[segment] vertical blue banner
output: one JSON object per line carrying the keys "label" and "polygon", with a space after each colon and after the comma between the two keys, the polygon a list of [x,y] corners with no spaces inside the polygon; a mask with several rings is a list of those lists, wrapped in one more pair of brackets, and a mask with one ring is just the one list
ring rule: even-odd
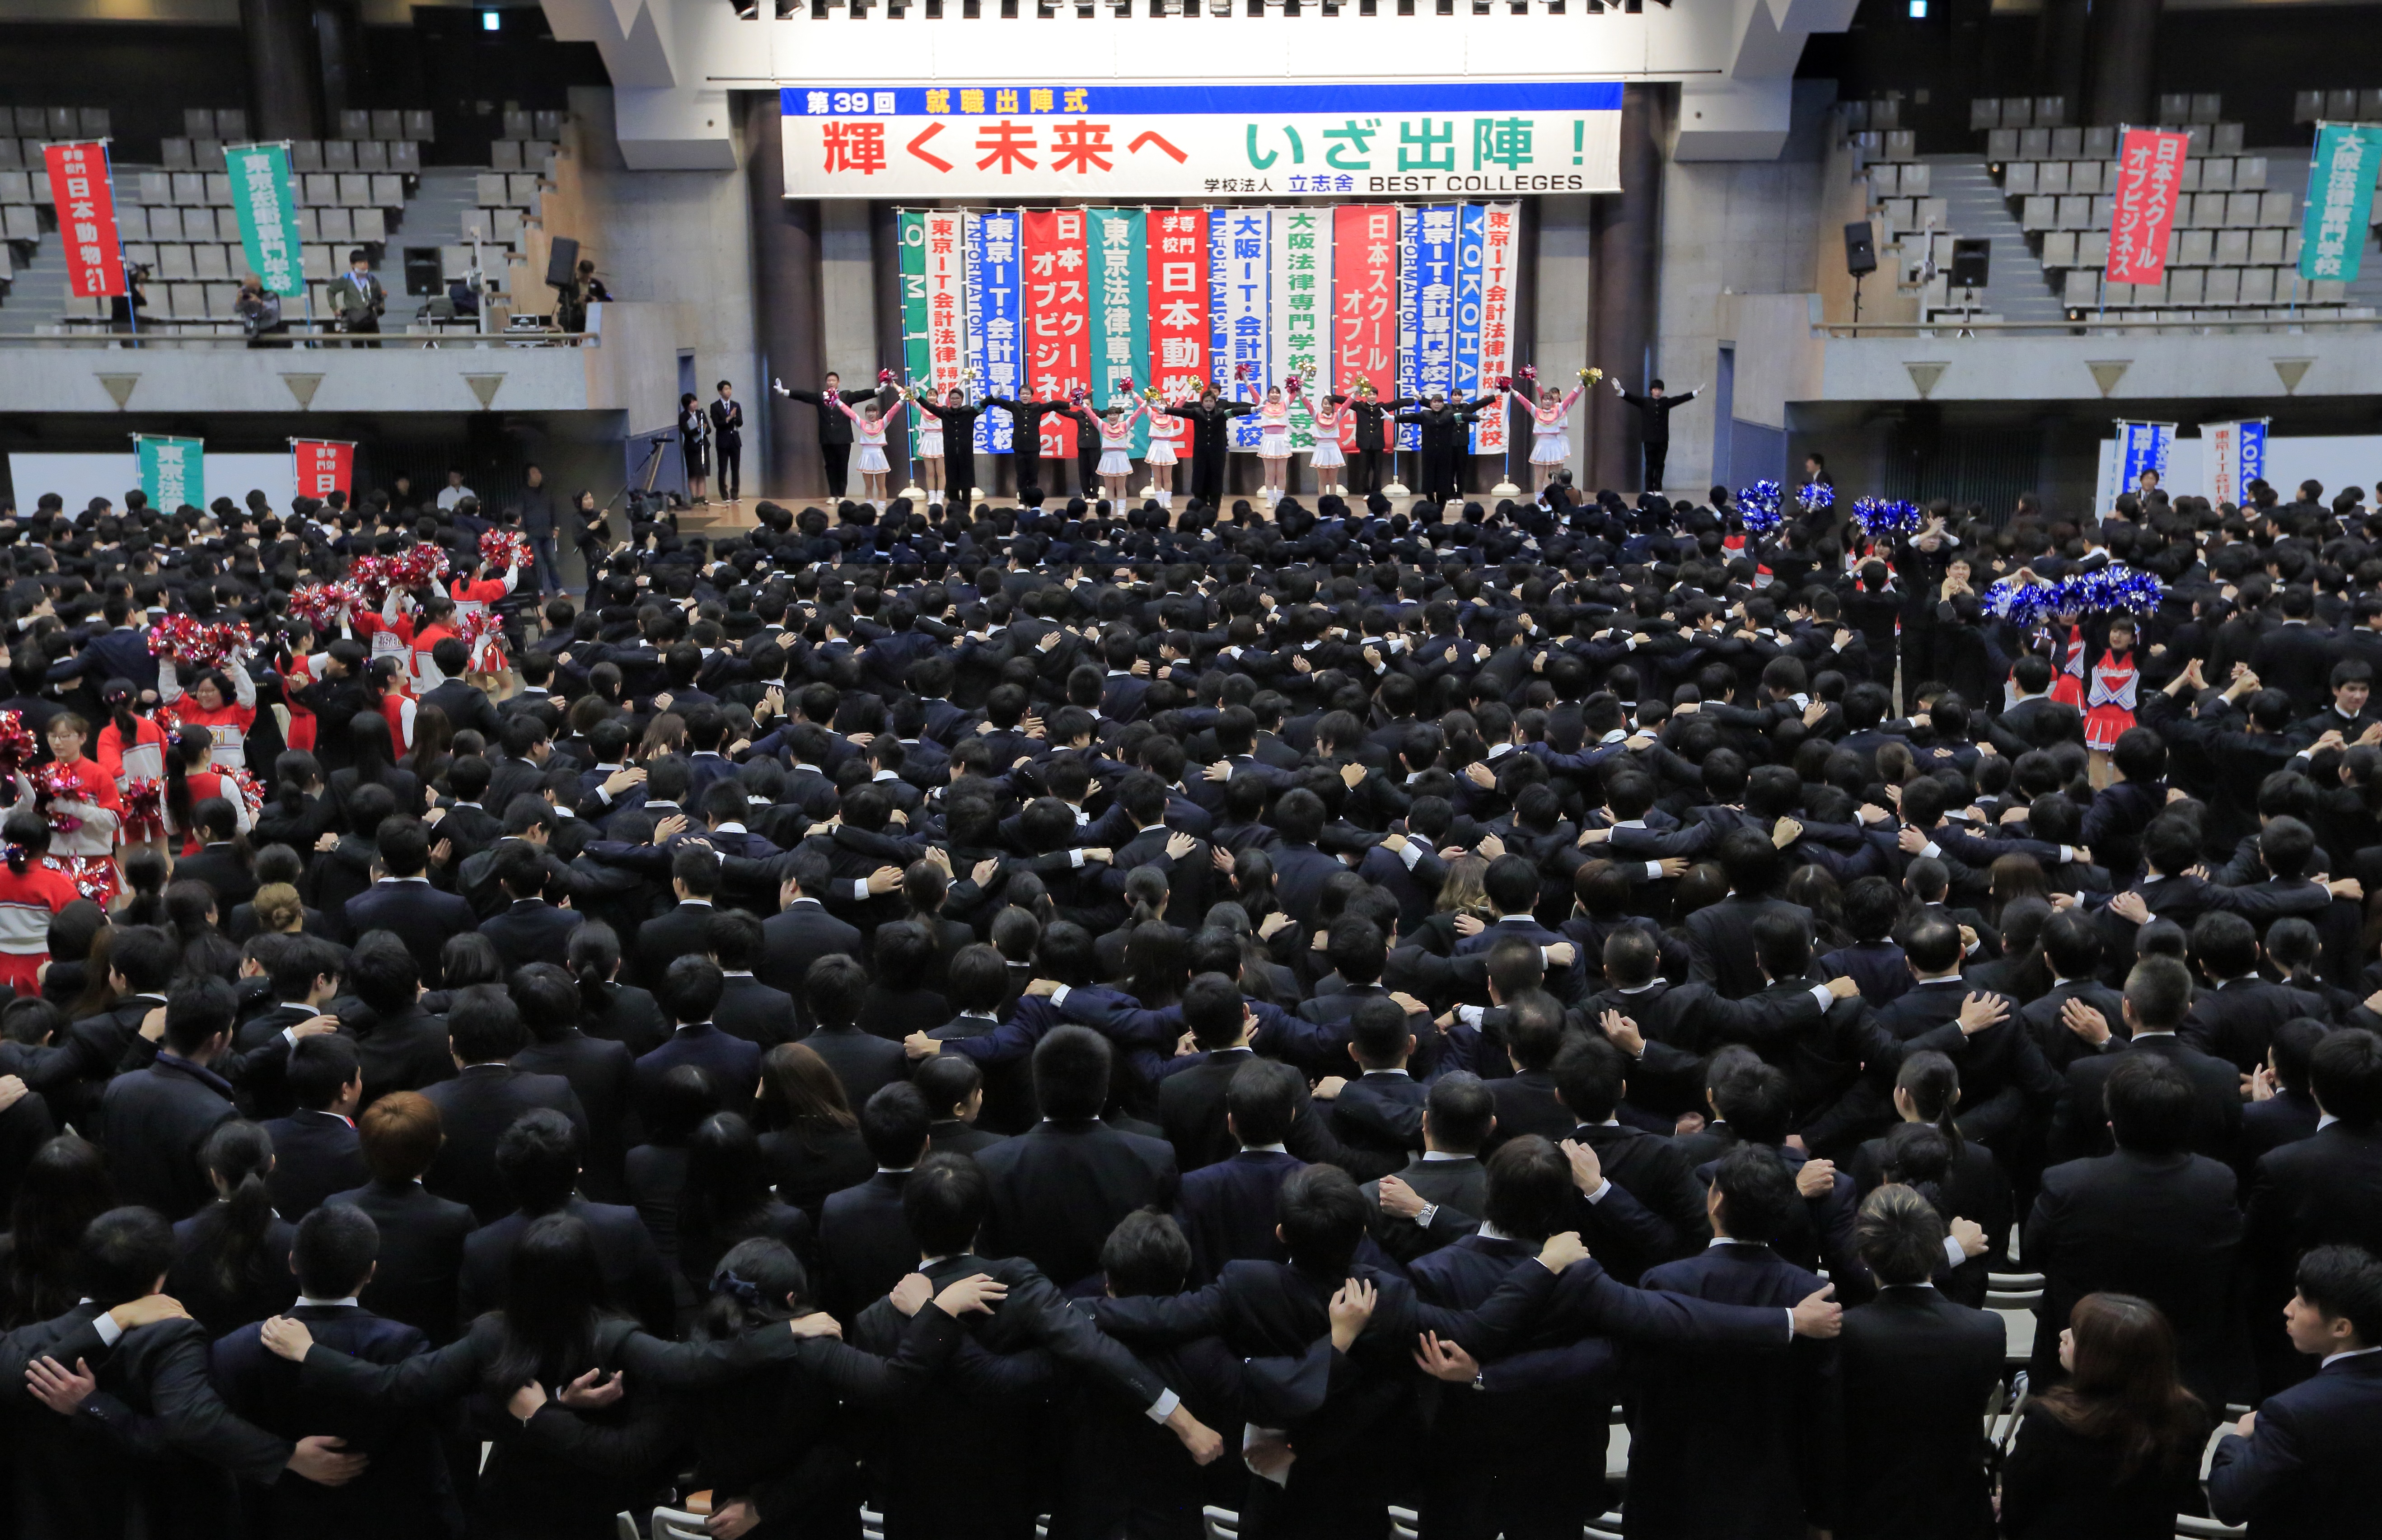
{"label": "vertical blue banner", "polygon": [[[1398,351],[1394,395],[1404,398],[1415,396],[1418,364],[1418,252],[1420,211],[1411,205],[1401,205],[1398,211],[1400,239],[1397,291]],[[1411,450],[1419,447],[1419,427],[1409,425],[1395,427],[1395,448]]]}
{"label": "vertical blue banner", "polygon": [[2250,419],[2238,424],[2237,485],[2243,486],[2265,477],[2269,419]]}
{"label": "vertical blue banner", "polygon": [[1210,330],[1209,356],[1211,379],[1217,383],[1221,394],[1230,400],[1234,393],[1230,329],[1227,322],[1228,302],[1227,298],[1230,243],[1230,209],[1211,206],[1208,211],[1209,265],[1209,312]]}
{"label": "vertical blue banner", "polygon": [[2173,424],[2122,422],[2118,425],[2119,472],[2118,491],[2121,494],[2133,488],[2143,469],[2156,470],[2163,481],[2167,477],[2175,428]]}
{"label": "vertical blue banner", "polygon": [[[1245,207],[1222,211],[1221,222],[1226,228],[1224,257],[1224,325],[1227,350],[1223,372],[1231,400],[1259,400],[1266,386],[1279,382],[1271,345],[1271,216],[1268,209]],[[1233,419],[1228,437],[1232,449],[1253,451],[1258,447],[1259,428],[1256,413]],[[1250,377],[1245,384],[1234,380],[1234,374],[1245,365]]]}
{"label": "vertical blue banner", "polygon": [[[1020,291],[1019,216],[1013,210],[971,216],[969,227],[968,272],[971,303],[970,350],[978,360],[981,394],[1015,399],[1024,383],[1019,343],[1021,320]],[[1006,412],[982,413],[978,419],[978,446],[988,453],[1012,453],[1014,425]]]}
{"label": "vertical blue banner", "polygon": [[1483,314],[1483,251],[1487,209],[1482,205],[1467,204],[1460,208],[1454,310],[1454,367],[1450,400],[1457,404],[1483,393],[1480,364]]}
{"label": "vertical blue banner", "polygon": [[[969,377],[968,397],[973,403],[992,393],[988,381],[981,308],[982,278],[982,236],[979,215],[964,212],[961,216],[963,227],[963,302],[965,369]],[[974,453],[990,453],[994,412],[979,412],[973,427]]]}
{"label": "vertical blue banner", "polygon": [[1456,394],[1456,298],[1458,280],[1457,208],[1450,205],[1434,205],[1420,209],[1416,266],[1418,301],[1418,358],[1413,396]]}

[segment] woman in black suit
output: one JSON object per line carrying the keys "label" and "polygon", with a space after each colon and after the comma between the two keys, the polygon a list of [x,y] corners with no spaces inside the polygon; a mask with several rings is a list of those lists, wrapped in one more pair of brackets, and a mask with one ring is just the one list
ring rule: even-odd
{"label": "woman in black suit", "polygon": [[776,1239],[798,1254],[810,1253],[813,1229],[804,1213],[780,1200],[771,1189],[757,1137],[746,1118],[733,1113],[716,1113],[703,1120],[687,1142],[684,1180],[677,1203],[679,1267],[699,1299],[727,1252],[751,1239]]}
{"label": "woman in black suit", "polygon": [[297,1298],[297,1281],[289,1262],[295,1229],[275,1213],[265,1181],[276,1163],[272,1139],[263,1127],[236,1118],[219,1125],[203,1144],[200,1159],[219,1197],[196,1214],[175,1224],[178,1256],[167,1275],[167,1287],[213,1337],[286,1310]]}
{"label": "woman in black suit", "polygon": [[763,1059],[762,1114],[775,1127],[759,1141],[771,1181],[784,1201],[804,1210],[815,1225],[827,1196],[868,1178],[876,1164],[862,1140],[837,1075],[815,1051],[800,1043],[782,1043],[769,1050]]}
{"label": "woman in black suit", "polygon": [[347,830],[366,833],[354,818],[355,793],[362,785],[379,785],[388,790],[399,814],[417,818],[424,808],[421,779],[397,764],[392,739],[387,720],[376,711],[356,716],[350,722],[351,767],[332,772],[330,782],[332,799]]}
{"label": "woman in black suit", "polygon": [[708,462],[708,420],[696,396],[690,392],[681,395],[678,424],[681,445],[681,456],[690,503],[707,506],[710,500],[707,495]]}
{"label": "woman in black suit", "polygon": [[2001,1525],[2007,1540],[2171,1540],[2176,1514],[2204,1512],[2198,1476],[2199,1456],[2211,1424],[2205,1408],[2179,1384],[2173,1328],[2155,1305],[2131,1296],[2094,1292],[2078,1300],[2061,1337],[2059,1358],[2071,1378],[2031,1403],[2003,1475]]}
{"label": "woman in black suit", "polygon": [[1911,1186],[1922,1191],[1948,1221],[1955,1216],[1972,1220],[1984,1229],[1989,1250],[1936,1280],[1947,1297],[1972,1308],[1982,1308],[1993,1261],[2007,1241],[2013,1221],[2011,1187],[1990,1149],[1962,1137],[1954,1115],[1960,1101],[1958,1070],[1947,1056],[1932,1051],[1910,1054],[1900,1068],[1892,1100],[1903,1124],[1885,1136],[1861,1143],[1848,1164],[1861,1197],[1888,1181]]}

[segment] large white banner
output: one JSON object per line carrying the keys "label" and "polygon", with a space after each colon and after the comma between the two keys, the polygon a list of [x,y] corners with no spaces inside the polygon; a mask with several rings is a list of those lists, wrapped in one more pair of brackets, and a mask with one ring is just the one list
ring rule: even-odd
{"label": "large white banner", "polygon": [[958,198],[1188,199],[1226,194],[1448,198],[1619,191],[1620,83],[1399,83],[1211,86],[1083,86],[956,82],[947,86],[782,85],[782,150],[787,197],[934,200]]}

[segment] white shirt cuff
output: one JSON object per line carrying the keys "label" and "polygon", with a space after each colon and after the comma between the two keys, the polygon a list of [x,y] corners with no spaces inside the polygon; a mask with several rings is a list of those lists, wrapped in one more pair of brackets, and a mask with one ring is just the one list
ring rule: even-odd
{"label": "white shirt cuff", "polygon": [[1932,858],[1941,858],[1943,853],[1940,846],[1931,839],[1927,844],[1923,845],[1920,854],[1924,856]]}
{"label": "white shirt cuff", "polygon": [[1085,864],[1085,854],[1083,848],[1074,848],[1070,851],[1070,864],[1072,869],[1081,869]]}
{"label": "white shirt cuff", "polygon": [[92,1324],[95,1332],[104,1345],[113,1347],[124,1334],[124,1330],[108,1312],[103,1312],[93,1319]]}
{"label": "white shirt cuff", "polygon": [[600,782],[596,789],[596,794],[600,801],[607,806],[610,806],[612,799],[610,794]]}
{"label": "white shirt cuff", "polygon": [[1811,986],[1810,992],[1823,1010],[1830,1008],[1833,1002],[1833,992],[1824,984]]}
{"label": "white shirt cuff", "polygon": [[287,1043],[294,1048],[299,1041],[293,1026],[283,1029],[281,1034]]}
{"label": "white shirt cuff", "polygon": [[2073,863],[2077,858],[2075,846],[2061,844],[2059,848],[2059,859],[2062,864]]}
{"label": "white shirt cuff", "polygon": [[1425,852],[1421,843],[1409,836],[1402,849],[1397,853],[1407,869],[1412,870],[1418,866]]}
{"label": "white shirt cuff", "polygon": [[1050,998],[1054,1008],[1062,1008],[1067,996],[1071,992],[1071,987],[1063,984],[1057,985]]}
{"label": "white shirt cuff", "polygon": [[1586,1201],[1592,1205],[1601,1203],[1613,1190],[1613,1184],[1609,1178],[1602,1178],[1596,1189],[1585,1195]]}
{"label": "white shirt cuff", "polygon": [[1463,1024],[1477,1029],[1480,1027],[1486,1007],[1473,1005],[1459,1005],[1456,1009],[1457,1017]]}
{"label": "white shirt cuff", "polygon": [[1659,880],[1662,876],[1660,861],[1647,861],[1644,865],[1646,878],[1651,881]]}
{"label": "white shirt cuff", "polygon": [[1792,1342],[1796,1335],[1794,1312],[1791,1307],[1785,1312],[1788,1317],[1788,1341]]}
{"label": "white shirt cuff", "polygon": [[1170,1389],[1161,1392],[1160,1396],[1146,1411],[1145,1415],[1155,1423],[1164,1423],[1181,1403],[1177,1394]]}
{"label": "white shirt cuff", "polygon": [[868,890],[868,884],[866,879],[853,881],[853,896],[855,901],[865,902],[871,896]]}
{"label": "white shirt cuff", "polygon": [[1957,1268],[1969,1260],[1964,1250],[1957,1238],[1947,1235],[1944,1244],[1947,1263],[1950,1267]]}

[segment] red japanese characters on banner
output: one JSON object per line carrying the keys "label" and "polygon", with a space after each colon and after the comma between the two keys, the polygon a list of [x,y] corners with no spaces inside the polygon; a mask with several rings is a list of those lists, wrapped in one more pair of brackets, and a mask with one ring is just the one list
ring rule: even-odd
{"label": "red japanese characters on banner", "polygon": [[[966,365],[964,284],[964,215],[951,211],[928,211],[924,216],[924,272],[927,310],[927,324],[930,378],[939,393],[962,384]],[[971,400],[983,389],[980,382],[969,390]]]}
{"label": "red japanese characters on banner", "polygon": [[2155,285],[2163,279],[2169,237],[2177,209],[2179,185],[2189,142],[2187,133],[2131,128],[2126,131],[2121,143],[2106,274],[2110,282]]}
{"label": "red japanese characters on banner", "polygon": [[347,441],[292,440],[291,444],[296,492],[300,495],[322,499],[334,491],[352,494],[354,443]]}
{"label": "red japanese characters on banner", "polygon": [[[1023,308],[1026,324],[1023,388],[1034,400],[1064,400],[1072,390],[1089,388],[1090,346],[1084,214],[1079,210],[1040,210],[1023,213]],[[1044,458],[1064,458],[1076,453],[1078,426],[1072,419],[1052,415],[1042,420],[1039,451]]]}
{"label": "red japanese characters on banner", "polygon": [[[1381,400],[1396,395],[1398,314],[1398,210],[1389,205],[1344,205],[1334,209],[1332,392],[1353,397],[1359,380],[1370,380]],[[1344,449],[1357,448],[1356,413],[1344,413],[1340,438]]]}
{"label": "red japanese characters on banner", "polygon": [[81,299],[127,293],[120,240],[113,203],[106,147],[99,142],[48,145],[43,153],[68,268],[69,293]]}
{"label": "red japanese characters on banner", "polygon": [[[1513,363],[1513,319],[1518,206],[1511,203],[1488,204],[1483,224],[1481,271],[1482,286],[1480,375],[1483,394],[1496,379],[1511,375]],[[1508,448],[1509,411],[1503,406],[1479,416],[1473,431],[1473,453],[1500,454]]]}
{"label": "red japanese characters on banner", "polygon": [[[1210,377],[1210,331],[1208,270],[1208,212],[1203,209],[1152,209],[1147,216],[1149,344],[1153,384],[1169,399],[1194,395]],[[1192,457],[1191,434],[1179,431],[1174,441],[1180,461],[1187,465]]]}

